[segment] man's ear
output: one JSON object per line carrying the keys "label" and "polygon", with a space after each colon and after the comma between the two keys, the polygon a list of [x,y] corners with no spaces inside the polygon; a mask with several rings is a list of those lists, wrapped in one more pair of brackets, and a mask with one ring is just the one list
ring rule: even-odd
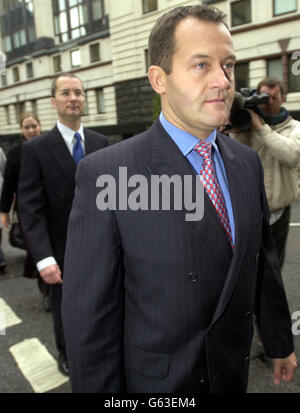
{"label": "man's ear", "polygon": [[148,76],[150,83],[152,87],[155,92],[161,95],[165,94],[166,91],[165,86],[166,74],[162,68],[159,66],[153,65],[149,67],[148,72]]}
{"label": "man's ear", "polygon": [[281,103],[287,102],[286,101],[286,94],[283,94],[282,96]]}

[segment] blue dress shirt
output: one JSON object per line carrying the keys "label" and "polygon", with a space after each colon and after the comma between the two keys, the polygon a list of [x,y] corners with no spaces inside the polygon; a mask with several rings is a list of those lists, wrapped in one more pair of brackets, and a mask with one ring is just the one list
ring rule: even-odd
{"label": "blue dress shirt", "polygon": [[[202,167],[202,157],[193,149],[199,142],[198,138],[168,122],[161,111],[159,119],[163,127],[178,147],[184,156],[187,158],[197,174],[199,175]],[[212,156],[214,167],[218,181],[223,193],[226,205],[231,228],[233,244],[235,243],[235,228],[231,201],[226,173],[224,164],[216,142],[216,129],[205,140],[210,142],[212,145]]]}

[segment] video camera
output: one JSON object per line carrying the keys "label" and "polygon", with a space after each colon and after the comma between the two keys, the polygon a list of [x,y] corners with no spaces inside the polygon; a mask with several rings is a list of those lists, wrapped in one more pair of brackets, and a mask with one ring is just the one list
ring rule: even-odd
{"label": "video camera", "polygon": [[245,109],[252,109],[262,117],[262,114],[259,110],[258,105],[265,104],[269,104],[269,95],[265,93],[257,94],[257,89],[245,88],[241,88],[239,92],[235,92],[235,94],[230,114],[230,120],[231,128],[234,128],[243,131],[251,128],[251,123],[252,119],[250,113]]}

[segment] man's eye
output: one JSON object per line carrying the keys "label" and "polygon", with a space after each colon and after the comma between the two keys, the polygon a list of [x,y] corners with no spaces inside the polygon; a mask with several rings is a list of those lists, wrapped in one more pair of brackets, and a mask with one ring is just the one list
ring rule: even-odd
{"label": "man's eye", "polygon": [[232,70],[234,68],[234,64],[232,63],[228,63],[224,65],[224,68],[228,70]]}
{"label": "man's eye", "polygon": [[204,69],[206,65],[206,63],[199,63],[198,65],[197,63],[197,68],[202,69]]}

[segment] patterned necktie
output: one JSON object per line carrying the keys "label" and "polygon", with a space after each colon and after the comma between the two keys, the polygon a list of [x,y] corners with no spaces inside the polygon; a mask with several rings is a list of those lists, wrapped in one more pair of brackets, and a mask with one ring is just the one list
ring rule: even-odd
{"label": "patterned necktie", "polygon": [[225,202],[222,190],[217,179],[214,169],[211,154],[212,146],[210,142],[202,141],[193,148],[199,153],[203,160],[203,161],[200,173],[200,178],[203,185],[213,205],[217,211],[221,222],[229,238],[232,248],[234,248],[232,241],[231,229],[229,219]]}
{"label": "patterned necktie", "polygon": [[78,163],[84,156],[83,148],[81,142],[81,136],[77,131],[74,135],[75,139],[75,143],[73,149],[73,157],[77,166]]}

